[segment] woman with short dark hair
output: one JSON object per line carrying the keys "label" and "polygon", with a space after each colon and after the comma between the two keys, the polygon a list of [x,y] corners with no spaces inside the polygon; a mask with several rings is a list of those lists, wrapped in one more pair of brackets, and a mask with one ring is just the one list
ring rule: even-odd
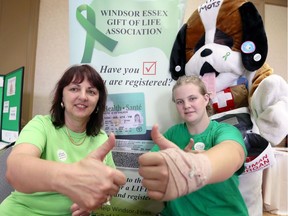
{"label": "woman with short dark hair", "polygon": [[65,72],[56,85],[49,115],[37,115],[23,128],[7,161],[7,179],[16,190],[0,204],[0,215],[10,216],[21,215],[58,215],[81,216],[90,215],[91,211],[100,207],[109,200],[112,196],[117,194],[121,185],[125,184],[126,178],[122,172],[116,170],[111,151],[115,144],[115,137],[112,133],[109,137],[101,128],[103,123],[103,114],[105,109],[107,94],[104,82],[95,69],[89,65],[74,65]]}

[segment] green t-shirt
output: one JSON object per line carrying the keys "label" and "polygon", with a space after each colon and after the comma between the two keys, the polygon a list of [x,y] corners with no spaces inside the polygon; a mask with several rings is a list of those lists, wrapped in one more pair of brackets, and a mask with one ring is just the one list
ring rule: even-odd
{"label": "green t-shirt", "polygon": [[[95,137],[90,136],[86,138],[83,144],[79,146],[73,145],[70,141],[66,133],[64,128],[56,129],[52,123],[50,115],[43,116],[37,115],[23,128],[15,145],[22,143],[29,143],[38,147],[41,152],[41,158],[46,160],[55,161],[62,163],[71,163],[76,162],[84,158],[92,151],[96,149],[108,139],[107,135],[103,130]],[[53,192],[39,192],[31,194],[27,194],[15,191],[0,204],[0,215],[11,216],[34,216],[39,215],[44,216],[71,216],[70,208],[73,202],[67,197],[61,194]],[[104,163],[111,167],[116,168],[112,157],[112,153],[110,151],[104,160]],[[76,139],[84,136],[83,133],[74,133],[70,131],[71,136]]]}
{"label": "green t-shirt", "polygon": [[[238,175],[242,173],[244,169],[244,162],[242,168],[237,171],[233,176],[223,182],[207,185],[196,191],[171,201],[165,202],[165,206],[162,212],[163,215],[168,216],[206,216],[222,216],[226,215],[241,216],[248,216],[247,208],[238,187],[239,183],[238,179]],[[225,140],[233,140],[242,145],[247,157],[247,153],[243,138],[239,130],[234,126],[224,123],[219,123],[212,120],[206,130],[200,134],[191,135],[189,132],[185,123],[174,125],[165,132],[164,136],[168,139],[176,144],[183,150],[189,142],[191,137],[194,139],[194,143],[201,142],[205,144],[205,151]],[[152,149],[152,151],[159,151],[159,148],[156,144]]]}

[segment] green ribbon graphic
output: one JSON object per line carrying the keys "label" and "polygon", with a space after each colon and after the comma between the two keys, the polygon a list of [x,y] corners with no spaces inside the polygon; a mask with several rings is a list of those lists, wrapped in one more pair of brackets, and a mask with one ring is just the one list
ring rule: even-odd
{"label": "green ribbon graphic", "polygon": [[224,60],[226,61],[228,57],[231,53],[229,52],[227,52],[226,55],[223,56]]}
{"label": "green ribbon graphic", "polygon": [[[85,47],[81,63],[89,63],[91,62],[94,46],[95,41],[97,41],[110,51],[113,51],[118,42],[110,38],[97,29],[96,26],[95,22],[96,22],[95,14],[92,8],[87,5],[81,5],[77,8],[76,13],[76,17],[78,21],[86,31],[87,32],[85,44]],[[86,10],[87,14],[87,18],[84,17],[81,13]]]}

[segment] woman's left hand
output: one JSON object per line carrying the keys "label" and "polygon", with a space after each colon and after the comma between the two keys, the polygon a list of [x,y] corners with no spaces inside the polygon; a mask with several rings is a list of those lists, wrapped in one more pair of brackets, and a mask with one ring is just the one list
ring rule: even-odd
{"label": "woman's left hand", "polygon": [[90,216],[90,212],[82,209],[78,206],[79,205],[75,203],[70,207],[71,213],[72,211],[72,216]]}
{"label": "woman's left hand", "polygon": [[193,139],[191,138],[189,143],[184,149],[185,152],[196,153],[201,153],[205,151],[206,150],[193,150],[194,144],[195,144]]}

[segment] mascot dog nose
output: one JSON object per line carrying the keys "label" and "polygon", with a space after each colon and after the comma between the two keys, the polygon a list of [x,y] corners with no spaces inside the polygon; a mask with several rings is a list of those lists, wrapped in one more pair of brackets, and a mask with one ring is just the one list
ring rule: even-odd
{"label": "mascot dog nose", "polygon": [[207,48],[203,50],[200,55],[202,56],[200,57],[205,57],[210,55],[211,53],[212,55],[212,50],[211,49],[207,49]]}

